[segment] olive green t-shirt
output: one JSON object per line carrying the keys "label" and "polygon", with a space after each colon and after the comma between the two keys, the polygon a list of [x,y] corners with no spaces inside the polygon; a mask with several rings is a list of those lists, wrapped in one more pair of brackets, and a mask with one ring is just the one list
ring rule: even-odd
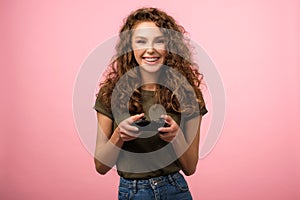
{"label": "olive green t-shirt", "polygon": [[[141,136],[134,140],[124,142],[116,164],[119,176],[129,179],[146,179],[154,177],[167,175],[181,170],[181,166],[173,149],[171,144],[161,140],[157,131],[152,131],[150,132],[142,132]],[[165,110],[159,105],[155,104],[154,91],[148,91],[142,90],[141,103],[142,101],[143,111],[147,120],[156,120],[163,114],[167,114],[173,118],[176,123],[182,127],[184,127],[185,121],[197,116],[206,114],[207,112],[205,105],[198,113],[195,113],[185,118],[178,113],[170,112],[165,113]],[[94,109],[113,120],[113,131],[117,128],[118,124],[116,122],[112,112],[102,104],[98,97],[95,103]]]}

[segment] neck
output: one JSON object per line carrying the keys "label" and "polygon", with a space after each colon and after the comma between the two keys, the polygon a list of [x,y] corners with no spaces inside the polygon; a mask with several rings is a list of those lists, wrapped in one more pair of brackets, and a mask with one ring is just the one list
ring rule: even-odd
{"label": "neck", "polygon": [[155,91],[157,88],[157,82],[160,74],[159,72],[151,73],[143,71],[142,73],[141,71],[141,75],[143,84],[142,89],[146,90]]}
{"label": "neck", "polygon": [[156,89],[157,84],[153,83],[149,83],[142,86],[143,91],[144,90],[151,91],[156,91],[157,87]]}

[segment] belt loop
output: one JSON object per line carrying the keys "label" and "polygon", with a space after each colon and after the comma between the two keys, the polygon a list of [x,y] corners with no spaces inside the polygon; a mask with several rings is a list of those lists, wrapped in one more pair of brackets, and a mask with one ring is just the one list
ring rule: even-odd
{"label": "belt loop", "polygon": [[172,185],[175,185],[174,178],[173,180],[172,174],[169,174],[168,177],[169,180]]}
{"label": "belt loop", "polygon": [[133,193],[136,194],[137,192],[137,180],[133,180]]}

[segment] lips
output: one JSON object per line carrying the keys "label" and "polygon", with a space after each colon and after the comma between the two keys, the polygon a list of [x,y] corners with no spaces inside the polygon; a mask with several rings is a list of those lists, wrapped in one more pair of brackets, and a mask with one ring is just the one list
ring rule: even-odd
{"label": "lips", "polygon": [[159,60],[160,57],[143,57],[143,58],[146,62],[153,63]]}

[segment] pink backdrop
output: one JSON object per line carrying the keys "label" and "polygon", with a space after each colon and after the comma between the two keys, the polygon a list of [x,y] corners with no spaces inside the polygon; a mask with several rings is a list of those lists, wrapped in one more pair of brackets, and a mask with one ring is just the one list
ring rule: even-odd
{"label": "pink backdrop", "polygon": [[299,142],[300,127],[299,123],[300,101],[300,2],[292,0],[267,0],[263,1],[253,0],[240,1],[236,0],[219,1],[149,0],[111,0],[107,2],[93,1],[39,1],[35,0],[21,1],[2,0],[0,4],[0,36],[1,94],[0,187],[0,199],[116,199],[118,178],[114,170],[103,176],[98,175],[94,169],[92,156],[87,152],[76,131],[72,108],[72,95],[75,79],[82,63],[95,47],[117,33],[124,17],[132,10],[142,6],[154,6],[163,9],[179,21],[188,31],[193,39],[204,48],[215,64],[222,78],[226,94],[226,118],[220,139],[212,152],[199,162],[196,174],[187,178],[195,199],[215,200],[234,199],[286,199],[293,200],[300,199]]}

